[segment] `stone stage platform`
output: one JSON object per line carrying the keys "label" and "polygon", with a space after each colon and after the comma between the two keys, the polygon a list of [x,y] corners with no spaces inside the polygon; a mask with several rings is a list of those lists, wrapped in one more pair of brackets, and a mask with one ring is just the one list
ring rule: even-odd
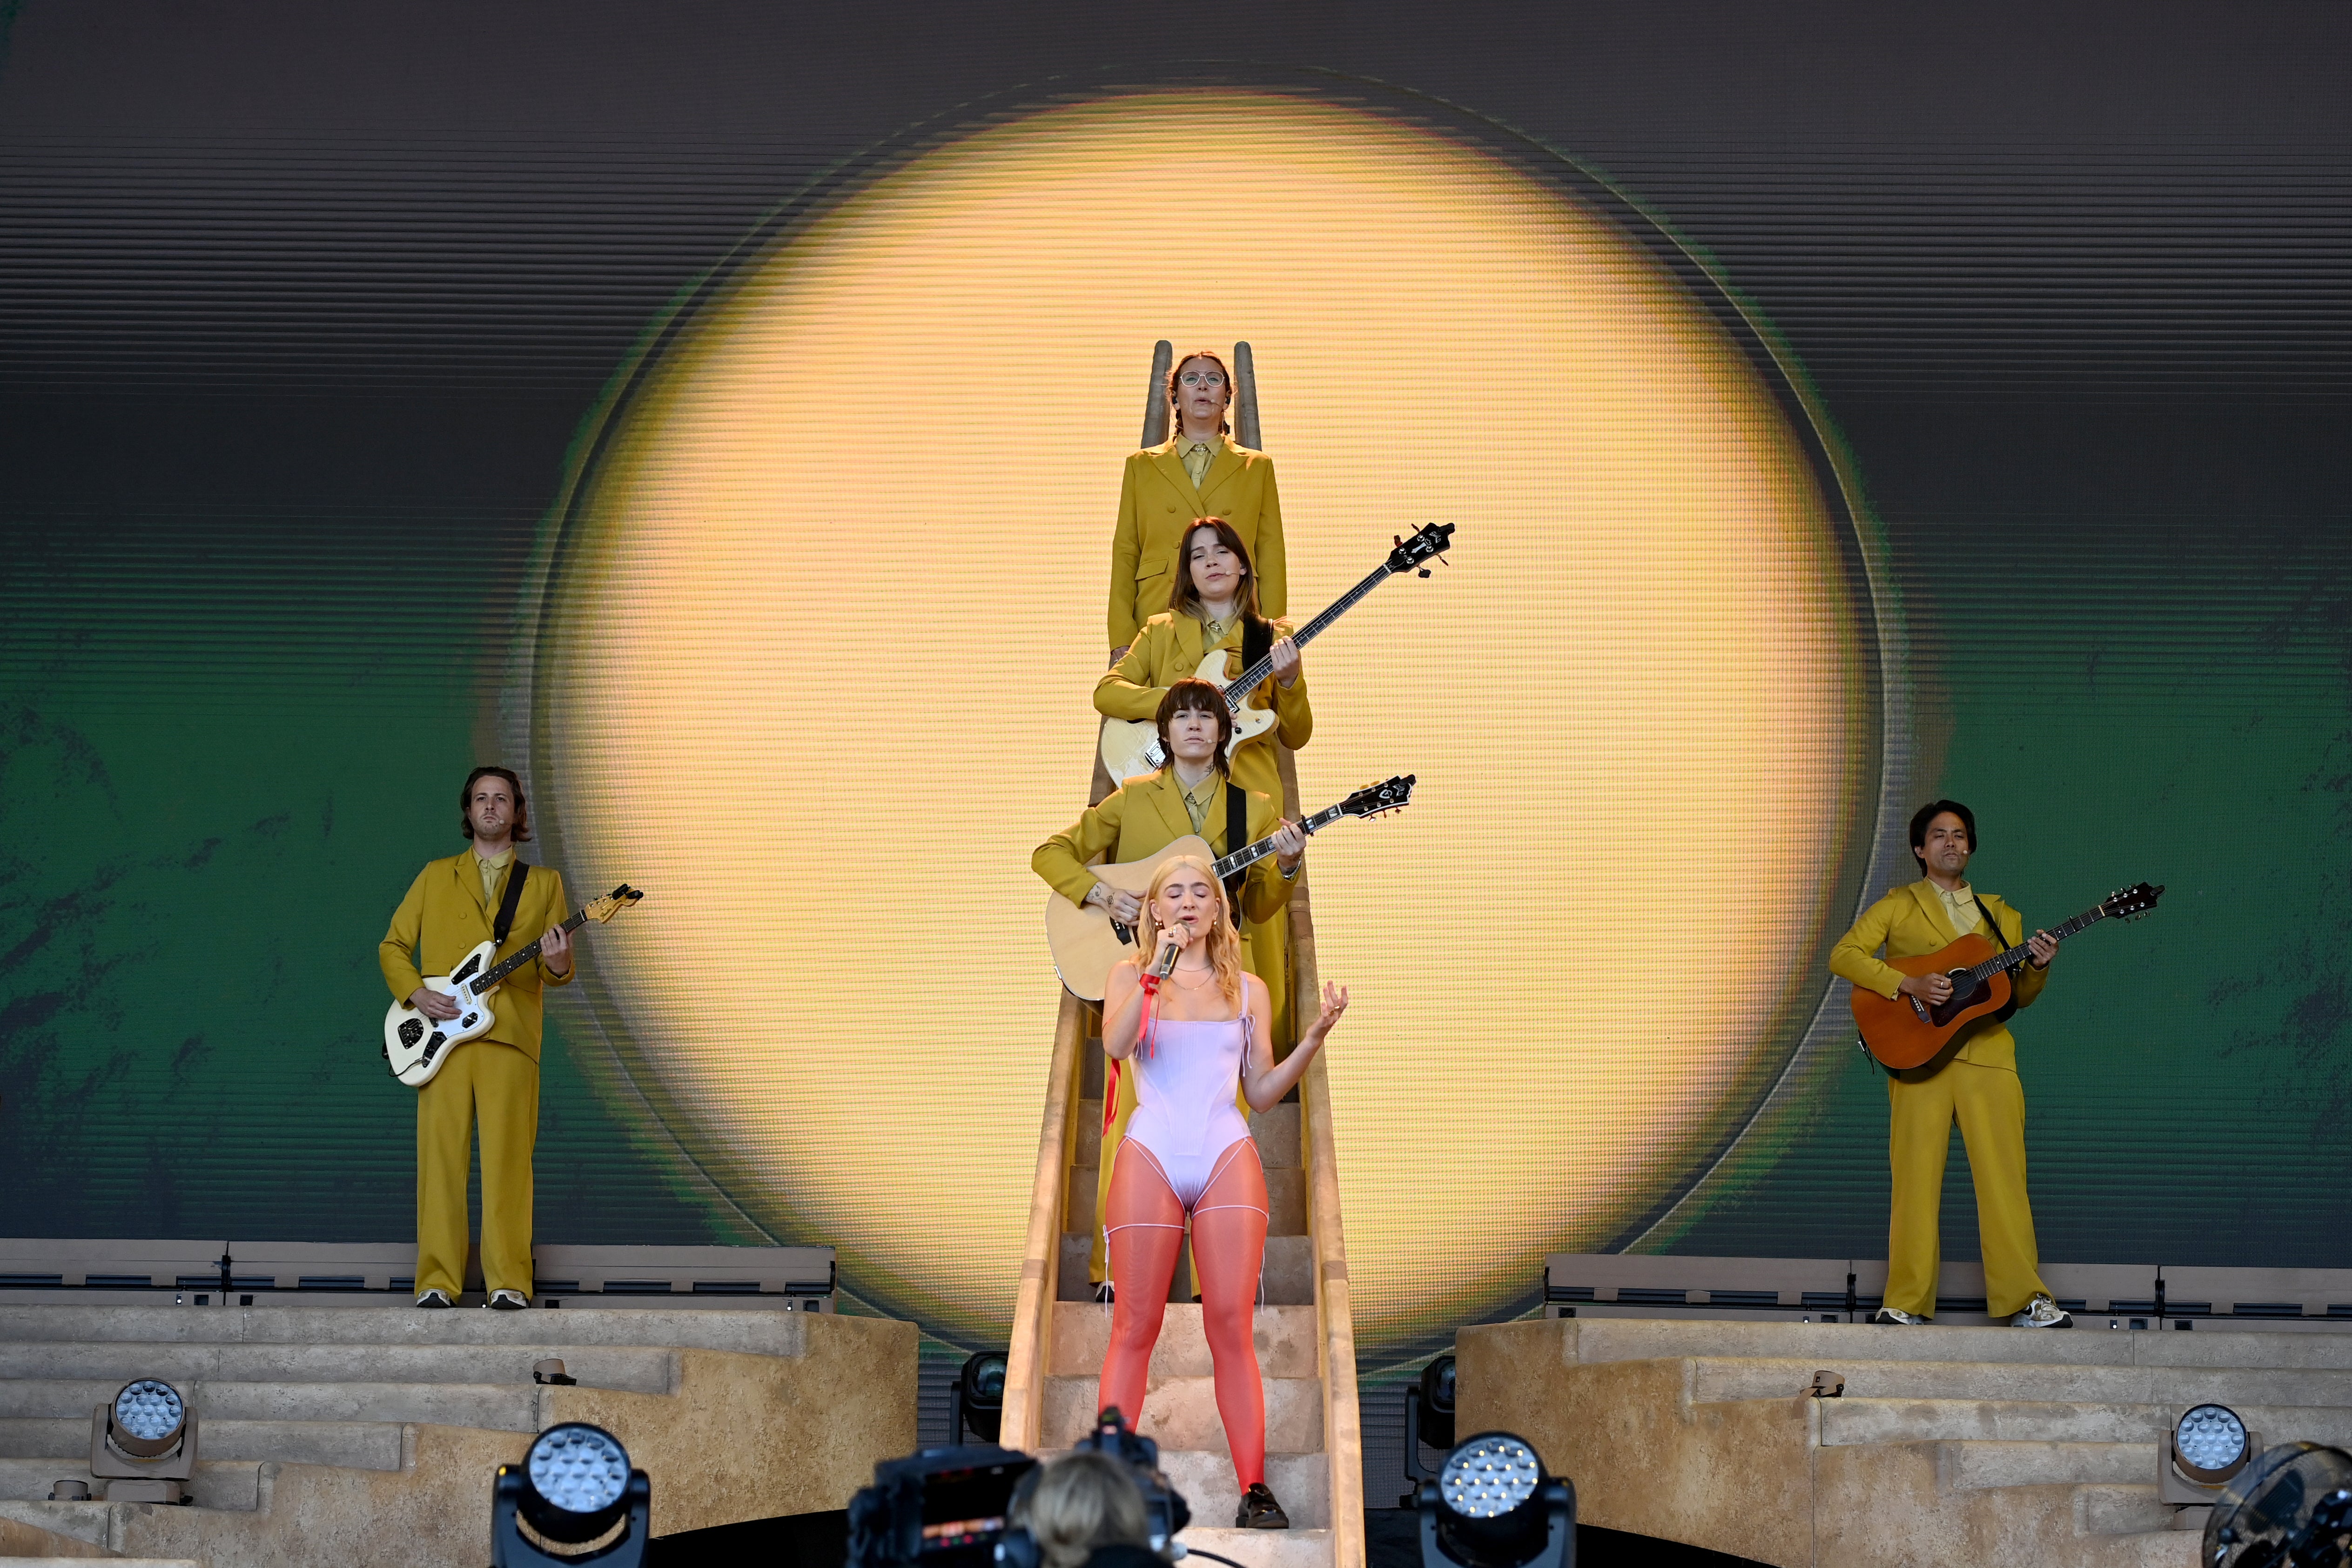
{"label": "stone stage platform", "polygon": [[[2074,1568],[2190,1568],[2208,1510],[2161,1503],[2157,1484],[2163,1441],[2179,1410],[2210,1400],[2232,1406],[2266,1445],[2298,1439],[2352,1445],[2352,1334],[2303,1331],[1969,1328],[1613,1317],[1533,1321],[1467,1329],[1459,1335],[1459,1430],[1509,1429],[1531,1439],[1553,1470],[1575,1479],[1581,1521],[1703,1547],[1789,1568],[1861,1568],[1996,1563]],[[1845,1380],[1842,1396],[1816,1399],[1808,1393],[1821,1370]]]}
{"label": "stone stage platform", "polygon": [[[914,1448],[918,1333],[915,1325],[797,1310],[600,1307],[596,1310],[423,1311],[411,1307],[53,1306],[0,1306],[0,1563],[17,1557],[166,1561],[226,1568],[408,1568],[487,1560],[492,1471],[522,1457],[533,1434],[558,1421],[590,1420],[615,1433],[651,1478],[656,1535],[779,1515],[840,1509],[881,1461]],[[89,1480],[90,1415],[131,1377],[170,1380],[201,1415],[202,1435],[192,1506],[46,1500],[58,1479]],[[579,1386],[536,1385],[532,1363],[560,1357]]]}

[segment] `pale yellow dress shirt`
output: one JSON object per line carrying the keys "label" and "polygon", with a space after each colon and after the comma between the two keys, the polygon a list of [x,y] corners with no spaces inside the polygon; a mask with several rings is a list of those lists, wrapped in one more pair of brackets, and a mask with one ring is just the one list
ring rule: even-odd
{"label": "pale yellow dress shirt", "polygon": [[481,882],[483,901],[486,908],[495,910],[499,905],[497,896],[500,873],[514,861],[514,848],[510,847],[494,857],[485,857],[476,848],[474,855]]}

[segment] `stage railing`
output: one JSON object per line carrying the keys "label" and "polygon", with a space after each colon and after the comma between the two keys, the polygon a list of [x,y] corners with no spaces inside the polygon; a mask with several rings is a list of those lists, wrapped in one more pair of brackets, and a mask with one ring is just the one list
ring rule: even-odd
{"label": "stage railing", "polygon": [[1045,1385],[1052,1363],[1052,1339],[1068,1179],[1076,1126],[1082,1053],[1088,1035],[1089,1008],[1066,990],[1061,995],[1043,1115],[1027,1231],[1007,1360],[1000,1441],[1009,1447],[1033,1451],[1041,1446]]}

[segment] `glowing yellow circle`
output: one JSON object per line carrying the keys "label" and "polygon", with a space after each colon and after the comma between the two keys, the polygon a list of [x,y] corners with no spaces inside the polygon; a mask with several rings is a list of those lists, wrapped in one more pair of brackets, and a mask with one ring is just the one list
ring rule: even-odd
{"label": "glowing yellow circle", "polygon": [[1298,768],[1310,805],[1398,771],[1421,775],[1411,811],[1319,837],[1311,858],[1323,973],[1353,983],[1356,1006],[1330,1054],[1360,1342],[1371,1347],[1523,1293],[1548,1249],[1602,1245],[1693,1173],[1790,1044],[1769,1021],[1805,984],[1791,933],[1819,910],[1815,872],[1852,838],[1865,728],[1858,628],[1832,518],[1792,431],[1742,353],[1651,258],[1585,208],[1483,153],[1370,112],[1270,93],[1139,93],[1033,114],[935,150],[853,195],[747,268],[685,328],[626,403],[569,524],[548,600],[536,689],[545,794],[562,797],[562,848],[583,887],[625,877],[655,890],[641,917],[599,932],[593,963],[643,1089],[718,1184],[777,1234],[833,1241],[863,1294],[953,1334],[1000,1335],[1013,1297],[1055,996],[1027,853],[1084,805],[1118,462],[1135,440],[1151,341],[1253,342],[1287,523],[1295,616],[1310,615],[1375,565],[1391,535],[1436,519],[1461,525],[1453,569],[1386,586],[1307,655],[1318,729]]}

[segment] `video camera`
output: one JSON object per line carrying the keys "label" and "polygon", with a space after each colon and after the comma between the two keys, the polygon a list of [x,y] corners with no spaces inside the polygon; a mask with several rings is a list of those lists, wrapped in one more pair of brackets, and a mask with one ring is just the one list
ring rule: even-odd
{"label": "video camera", "polygon": [[[1026,1531],[1007,1526],[1017,1498],[1035,1484],[1040,1464],[1029,1455],[991,1444],[928,1450],[877,1465],[874,1484],[858,1491],[849,1505],[847,1568],[1038,1568],[1037,1544]],[[1073,1447],[1104,1453],[1129,1467],[1144,1497],[1148,1533],[1152,1549],[1164,1554],[1174,1536],[1190,1523],[1190,1508],[1159,1468],[1157,1444],[1134,1433],[1116,1408],[1103,1411],[1097,1428]]]}

